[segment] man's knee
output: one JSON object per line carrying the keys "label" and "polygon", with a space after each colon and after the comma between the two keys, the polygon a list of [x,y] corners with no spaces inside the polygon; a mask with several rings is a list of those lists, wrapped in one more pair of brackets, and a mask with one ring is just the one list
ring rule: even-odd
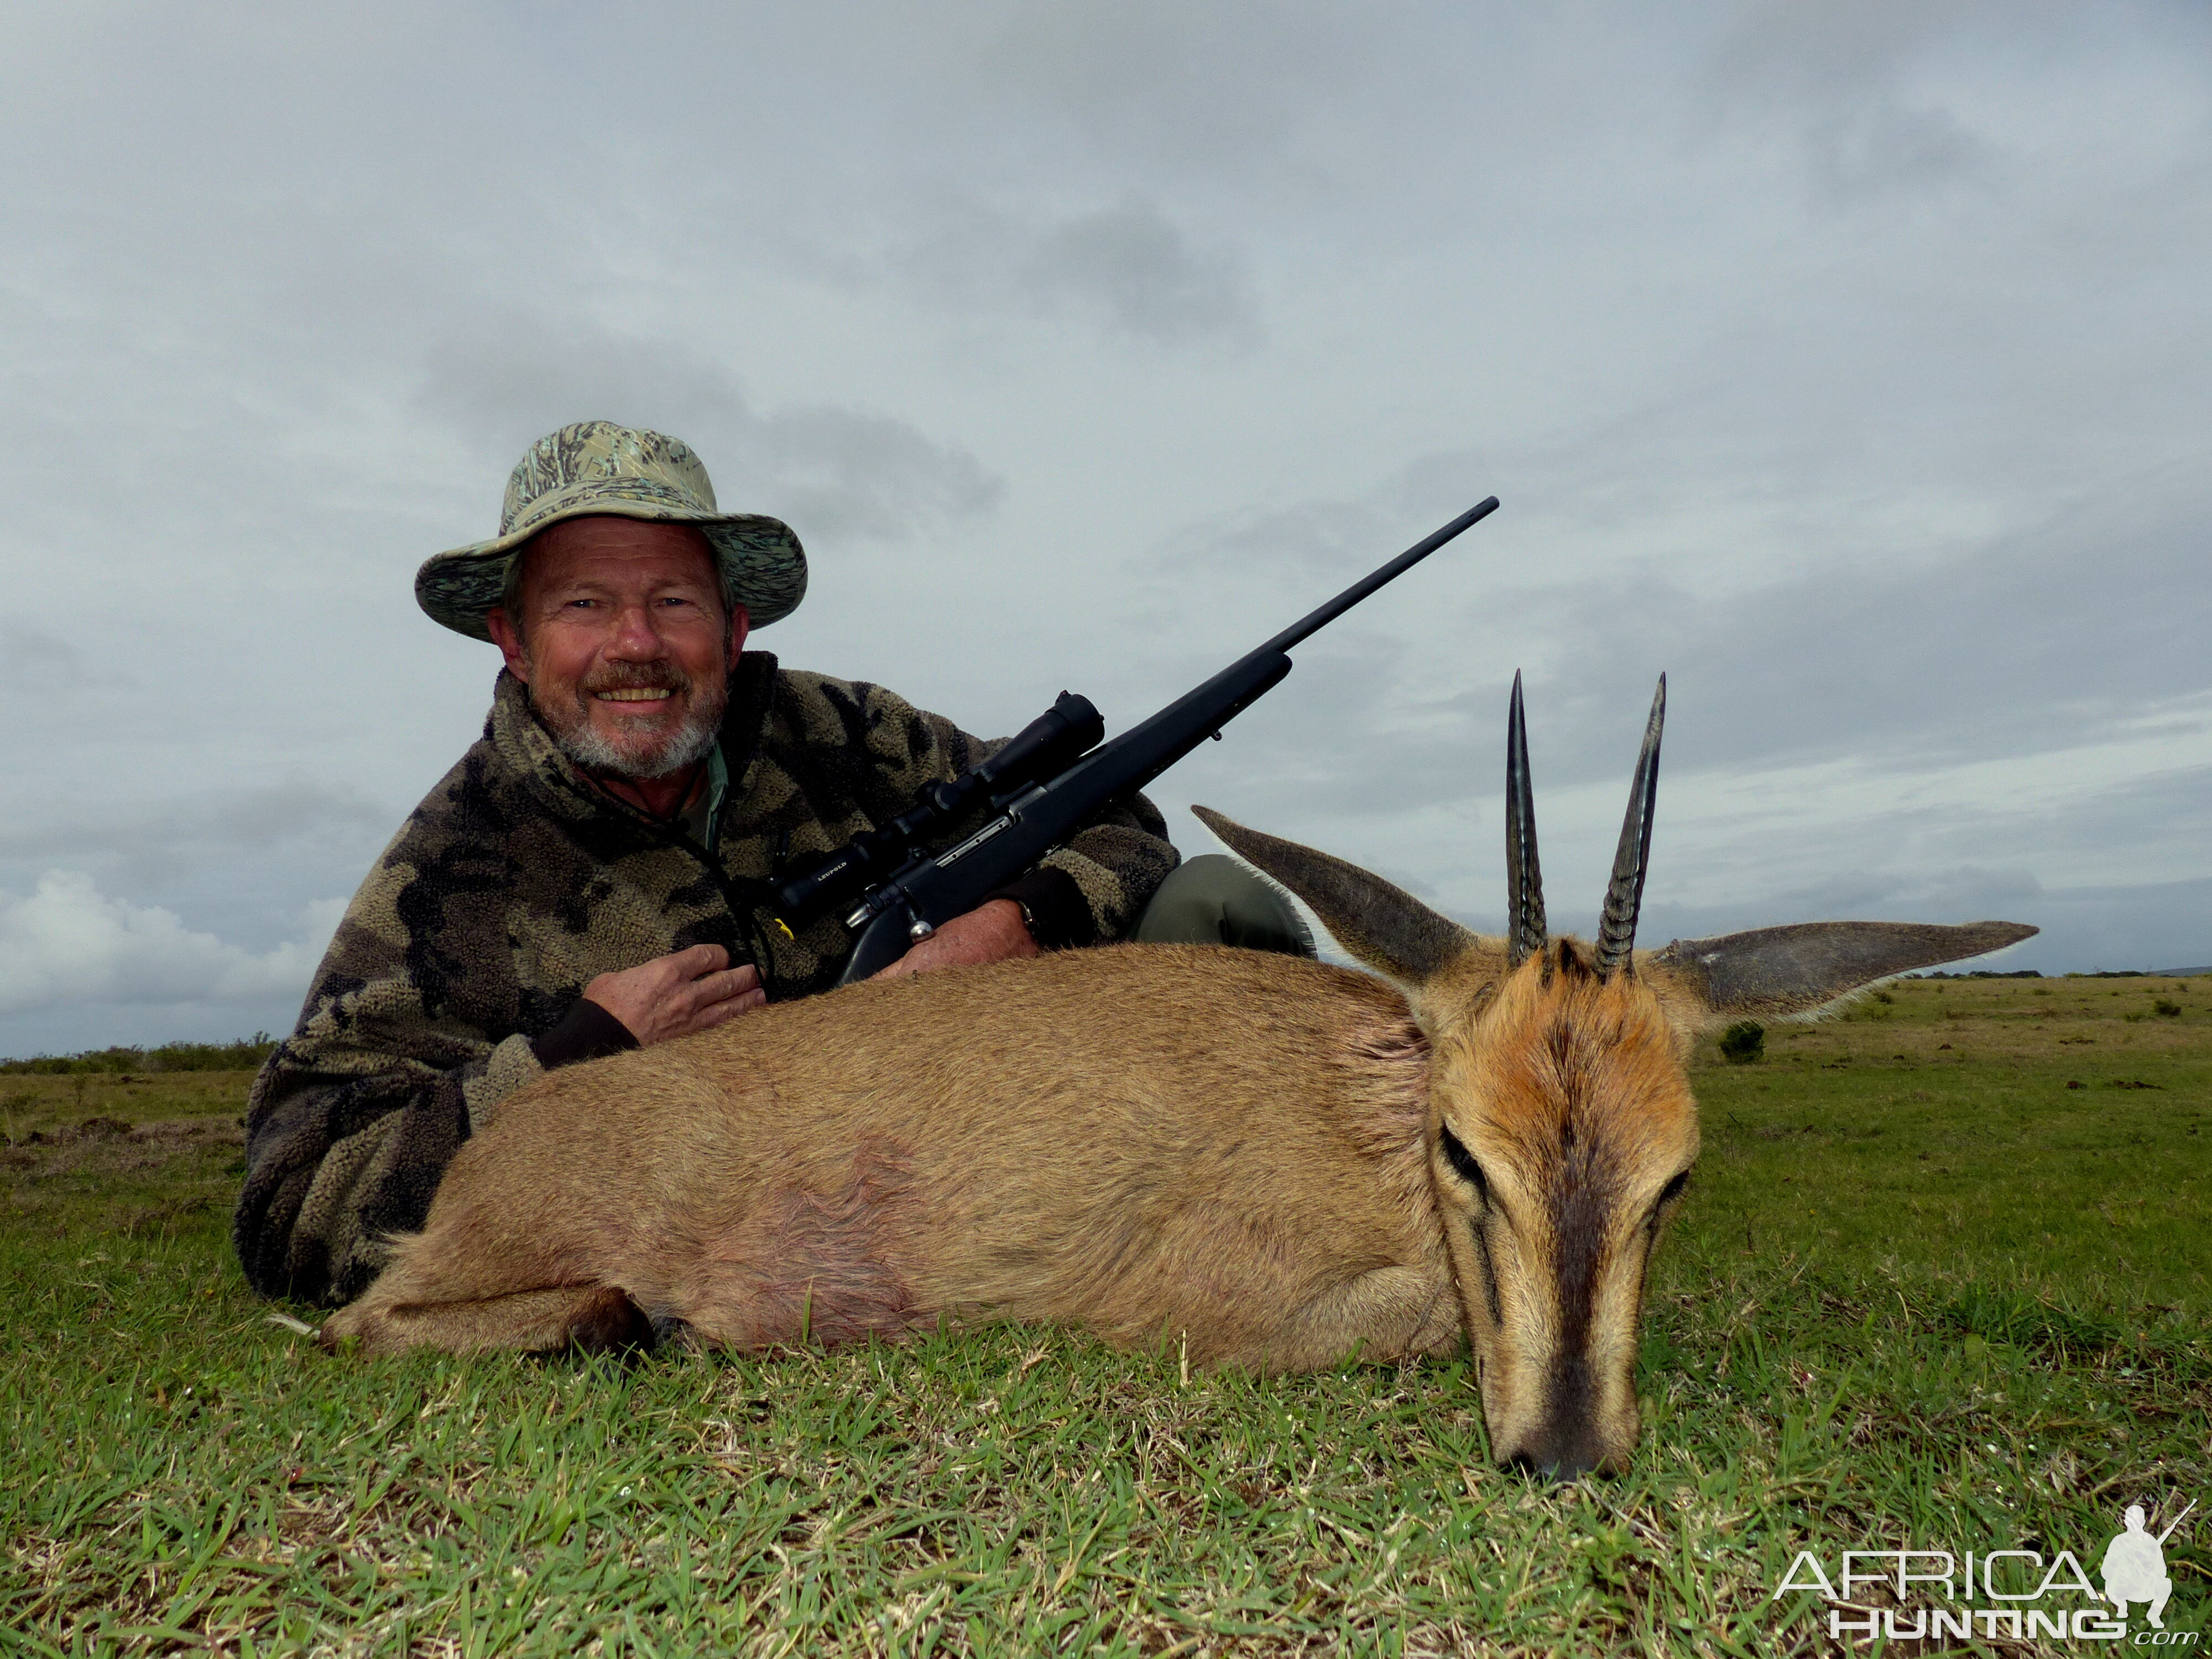
{"label": "man's knee", "polygon": [[1291,904],[1272,885],[1229,856],[1215,854],[1188,859],[1170,874],[1143,913],[1129,937],[1139,943],[1214,944],[1314,957],[1316,952],[1311,933]]}

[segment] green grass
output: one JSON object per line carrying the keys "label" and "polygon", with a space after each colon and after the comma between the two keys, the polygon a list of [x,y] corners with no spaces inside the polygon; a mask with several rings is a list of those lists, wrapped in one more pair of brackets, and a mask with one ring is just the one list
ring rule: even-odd
{"label": "green grass", "polygon": [[[244,1073],[0,1077],[6,1324],[0,1330],[0,1652],[676,1653],[1835,1653],[1813,1597],[1769,1598],[1797,1551],[1899,1547],[2073,1548],[2094,1571],[2124,1501],[2212,1493],[2212,1236],[2203,1170],[2212,1111],[2212,981],[1907,981],[1836,1022],[1770,1029],[1762,1062],[1698,1066],[1706,1147],[1696,1188],[1655,1272],[1639,1384],[1648,1403],[1645,1441],[1629,1475],[1558,1489],[1491,1468],[1470,1375],[1458,1362],[1266,1380],[1185,1372],[1176,1352],[1121,1357],[1066,1332],[1004,1329],[861,1350],[708,1359],[332,1361],[266,1322],[226,1254]],[[2173,1630],[2201,1628],[2212,1559],[2193,1517],[2167,1546]]]}

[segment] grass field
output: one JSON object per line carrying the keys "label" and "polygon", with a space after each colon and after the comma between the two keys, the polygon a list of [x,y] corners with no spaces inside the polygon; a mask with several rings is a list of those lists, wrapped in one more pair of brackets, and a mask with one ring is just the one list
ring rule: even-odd
{"label": "grass field", "polygon": [[[2094,1575],[2122,1504],[2212,1498],[2212,979],[1902,981],[1838,1021],[1771,1029],[1757,1064],[1698,1063],[1705,1156],[1654,1277],[1640,1377],[1647,1433],[1630,1474],[1558,1489],[1492,1468],[1466,1365],[1360,1366],[1291,1380],[1186,1373],[1175,1352],[1121,1357],[1064,1332],[1008,1329],[855,1351],[708,1359],[333,1361],[265,1321],[228,1256],[224,1231],[241,1164],[242,1073],[0,1077],[6,1326],[0,1332],[0,1652],[724,1654],[1834,1653],[1825,1603],[1773,1590],[1808,1548],[1834,1574],[1844,1548],[2072,1549]],[[2197,1513],[2167,1543],[2170,1631],[2201,1629],[2212,1561]],[[2118,1651],[2118,1643],[2027,1644],[1997,1636],[1943,1651]]]}

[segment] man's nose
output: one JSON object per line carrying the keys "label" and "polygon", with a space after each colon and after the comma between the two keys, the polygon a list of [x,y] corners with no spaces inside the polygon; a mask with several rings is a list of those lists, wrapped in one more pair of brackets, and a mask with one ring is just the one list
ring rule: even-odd
{"label": "man's nose", "polygon": [[616,613],[612,632],[605,653],[625,659],[652,660],[666,654],[666,646],[656,626],[657,619],[651,607],[642,603],[622,605]]}

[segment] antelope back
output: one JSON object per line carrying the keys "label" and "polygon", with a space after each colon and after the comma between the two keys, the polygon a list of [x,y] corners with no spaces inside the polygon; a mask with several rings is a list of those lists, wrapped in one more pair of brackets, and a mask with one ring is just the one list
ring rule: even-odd
{"label": "antelope back", "polygon": [[775,1005],[694,1036],[555,1071],[510,1098],[449,1165],[425,1223],[363,1297],[325,1323],[325,1339],[368,1350],[561,1346],[569,1316],[552,1289],[581,1298],[596,1286],[619,1288],[653,1331],[726,1348],[855,1340],[994,1319],[1079,1323],[1120,1346],[1170,1344],[1195,1363],[1279,1371],[1457,1350],[1462,1322],[1426,1164],[1429,1048],[1398,993],[1370,975],[1285,956],[1216,947],[1123,945],[944,971]]}

